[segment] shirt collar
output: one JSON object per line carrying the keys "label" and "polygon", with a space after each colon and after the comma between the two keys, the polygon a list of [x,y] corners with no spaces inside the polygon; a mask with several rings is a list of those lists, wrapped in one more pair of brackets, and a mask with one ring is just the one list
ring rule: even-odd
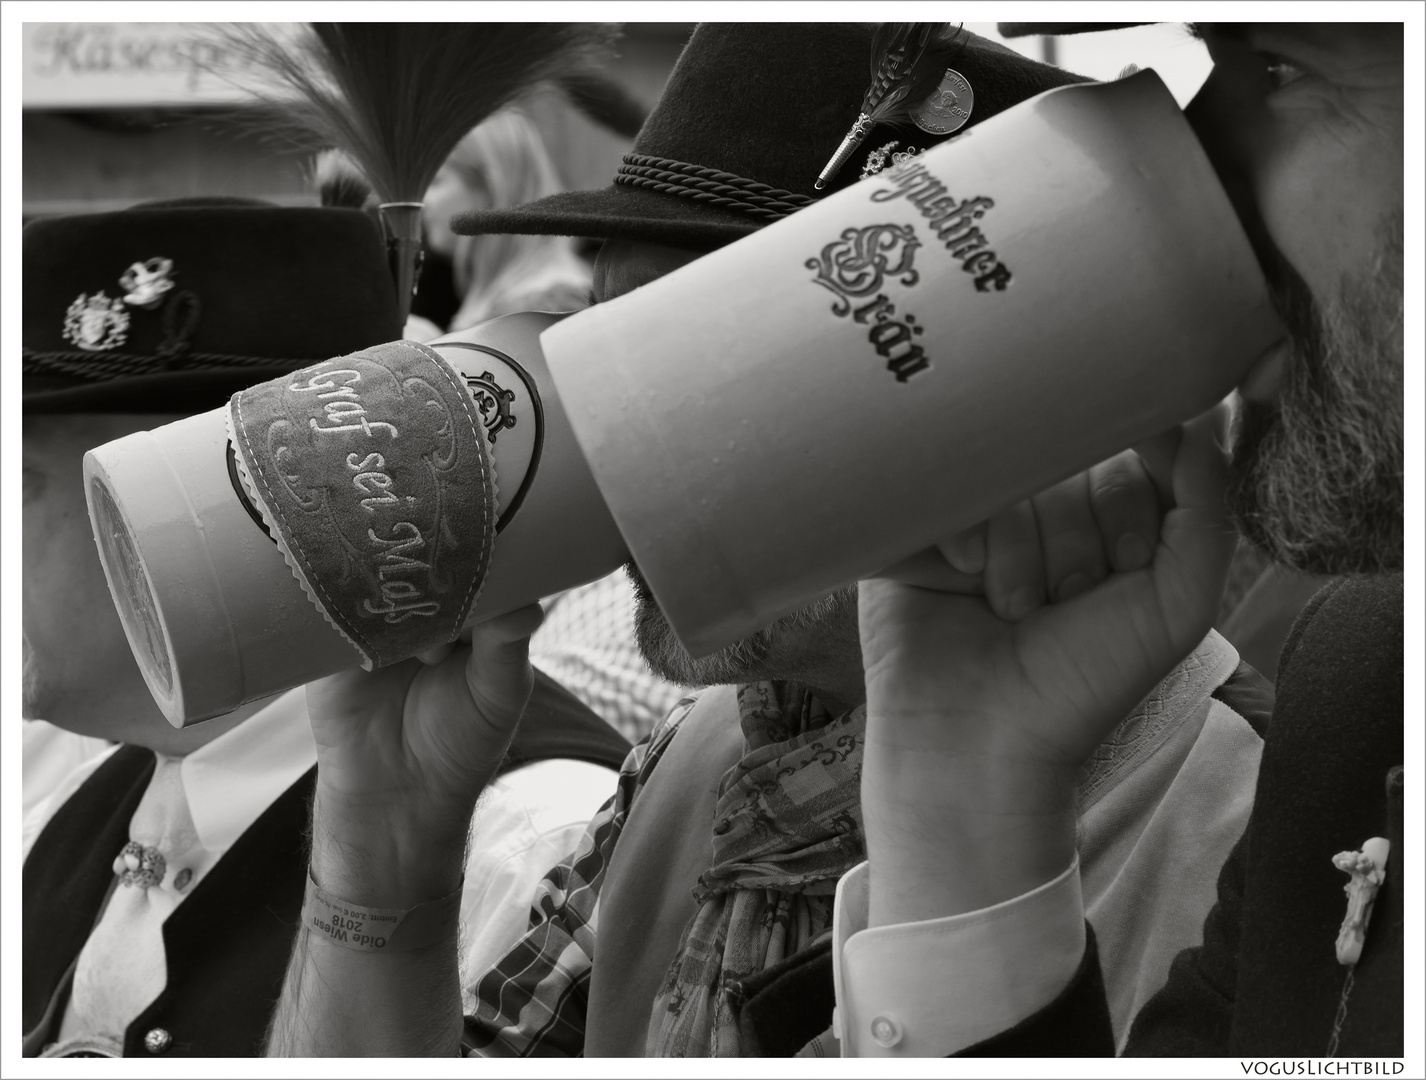
{"label": "shirt collar", "polygon": [[316,763],[315,745],[308,719],[304,687],[299,687],[284,694],[229,731],[186,756],[182,762],[183,788],[199,838],[206,850],[220,855],[288,788]]}

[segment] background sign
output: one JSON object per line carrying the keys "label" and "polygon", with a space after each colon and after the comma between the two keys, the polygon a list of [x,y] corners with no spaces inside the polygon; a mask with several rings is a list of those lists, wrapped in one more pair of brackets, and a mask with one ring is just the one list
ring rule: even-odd
{"label": "background sign", "polygon": [[[28,109],[82,109],[100,107],[142,107],[220,103],[242,100],[251,95],[213,72],[214,67],[234,61],[201,23],[27,23],[23,25],[23,106]],[[298,24],[272,24],[295,31]]]}

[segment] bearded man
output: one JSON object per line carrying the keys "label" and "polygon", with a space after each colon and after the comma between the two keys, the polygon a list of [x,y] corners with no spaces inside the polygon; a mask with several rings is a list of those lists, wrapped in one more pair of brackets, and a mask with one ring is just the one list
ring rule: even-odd
{"label": "bearded man", "polygon": [[[1403,1054],[1403,783],[1402,430],[1403,30],[1401,24],[1200,26],[1215,67],[1186,112],[1237,206],[1273,285],[1288,337],[1249,373],[1229,470],[1207,421],[1187,426],[1172,471],[1173,496],[1151,567],[1110,576],[1089,592],[1022,616],[982,602],[876,580],[861,585],[861,630],[868,677],[868,737],[862,788],[869,862],[846,878],[839,896],[840,1009],[847,1040],[861,1054],[1112,1054],[1115,1048],[1105,1011],[1096,942],[1081,916],[1071,780],[1078,762],[1209,621],[1225,562],[1227,505],[1243,531],[1274,558],[1301,571],[1349,576],[1316,594],[1292,629],[1283,653],[1252,819],[1223,870],[1202,945],[1177,957],[1166,986],[1137,1016],[1128,1053],[1241,1057],[1390,1057]],[[943,973],[975,971],[974,995]],[[878,981],[876,968],[901,963],[898,982]],[[988,529],[992,561],[1005,530]],[[975,867],[976,874],[947,876],[945,866]],[[983,678],[1014,663],[1014,678]]]}
{"label": "bearded man", "polygon": [[[269,1048],[273,1054],[452,1053],[460,1044],[481,1055],[734,1055],[834,1053],[829,933],[835,881],[862,858],[863,676],[853,589],[840,591],[707,660],[688,657],[641,585],[638,637],[647,659],[665,677],[712,687],[679,707],[625,763],[617,790],[579,844],[535,892],[527,935],[476,986],[476,1007],[462,1020],[455,988],[455,933],[441,898],[455,894],[470,811],[520,712],[526,667],[519,612],[432,666],[340,676],[309,689],[309,708],[322,757],[313,814],[312,881],[347,904],[393,910],[425,928],[410,949],[363,952],[311,928],[300,932]],[[696,30],[613,187],[455,219],[455,231],[541,231],[607,237],[595,268],[595,299],[614,299],[813,201],[815,178],[853,120],[866,88],[871,26],[707,24]],[[1101,758],[1070,786],[1079,812],[1090,917],[1104,941],[1115,1013],[1125,1022],[1164,979],[1171,954],[1196,940],[1217,868],[1243,829],[1259,743],[1240,700],[1253,677],[1205,623],[1140,698],[1120,702],[1122,722]],[[976,88],[972,125],[1041,90],[1079,80],[974,36],[956,40],[956,70]],[[1158,539],[1157,513],[1137,509],[1117,521],[1113,553],[1072,552],[1035,595],[1065,600],[1106,571],[1141,571]],[[1004,571],[972,540],[956,550],[957,567],[997,596]],[[1135,491],[1151,485],[1136,457],[1114,466]],[[852,159],[838,184],[853,182],[864,161]],[[871,133],[863,158],[892,135]]]}

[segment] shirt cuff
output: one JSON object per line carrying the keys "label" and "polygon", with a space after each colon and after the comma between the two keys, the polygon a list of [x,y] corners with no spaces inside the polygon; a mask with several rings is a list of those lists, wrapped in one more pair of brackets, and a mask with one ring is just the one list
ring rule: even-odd
{"label": "shirt cuff", "polygon": [[841,878],[835,895],[833,960],[836,1002],[833,1025],[843,1056],[890,1057],[937,1057],[952,1054],[1012,1027],[1053,1002],[1073,978],[1086,948],[1078,856],[1060,876],[1030,892],[987,908],[950,917],[867,929],[869,867],[865,861]]}

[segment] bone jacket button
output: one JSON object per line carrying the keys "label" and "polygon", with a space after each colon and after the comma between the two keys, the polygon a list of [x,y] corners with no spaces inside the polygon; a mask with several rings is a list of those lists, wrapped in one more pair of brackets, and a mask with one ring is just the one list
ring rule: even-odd
{"label": "bone jacket button", "polygon": [[902,1031],[896,1022],[885,1016],[877,1016],[871,1023],[871,1033],[874,1040],[884,1048],[890,1048],[895,1046],[902,1040]]}
{"label": "bone jacket button", "polygon": [[168,1050],[172,1043],[172,1036],[167,1030],[160,1027],[156,1027],[147,1032],[144,1038],[144,1044],[147,1051],[152,1054],[161,1054]]}

